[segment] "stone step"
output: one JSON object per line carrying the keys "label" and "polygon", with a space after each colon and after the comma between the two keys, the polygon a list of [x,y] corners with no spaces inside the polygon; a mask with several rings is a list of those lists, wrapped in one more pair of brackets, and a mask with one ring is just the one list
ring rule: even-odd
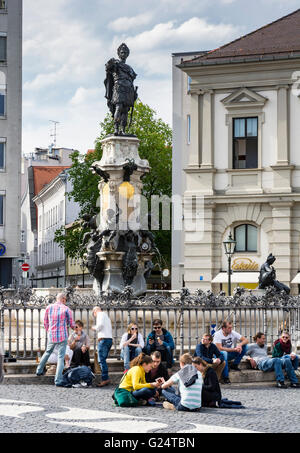
{"label": "stone step", "polygon": [[[25,360],[14,363],[4,363],[4,372],[5,374],[4,383],[15,384],[41,384],[52,385],[55,377],[51,375],[50,376],[46,375],[38,377],[35,375],[37,364],[35,361],[23,361]],[[275,376],[274,372],[262,372],[258,370],[249,369],[249,364],[244,359],[240,364],[241,372],[234,371],[230,371],[230,379],[232,384],[263,383],[270,383],[275,381]],[[107,360],[110,378],[113,385],[118,385],[123,374],[123,362],[120,360],[111,358]],[[172,369],[173,373],[179,370],[179,364],[177,360]],[[101,381],[101,375],[96,375],[96,382]]]}
{"label": "stone step", "polygon": [[[38,365],[36,361],[28,360],[18,360],[17,362],[9,363],[4,363],[5,374],[35,374],[36,369]],[[112,371],[116,371],[123,372],[123,361],[115,358],[109,358],[107,361],[109,369]],[[239,366],[243,371],[249,369],[249,365],[247,361],[243,360]],[[179,362],[175,360],[174,368],[179,370]],[[93,359],[91,359],[91,363],[93,363]]]}
{"label": "stone step", "polygon": [[[264,373],[260,371],[256,370],[248,370],[240,372],[230,372],[230,379],[232,384],[254,384],[252,383],[270,384],[275,383],[275,374],[272,372],[268,372]],[[37,376],[34,374],[22,374],[6,374],[4,378],[3,384],[18,385],[53,385],[54,381],[54,375]],[[112,386],[117,386],[122,378],[123,373],[121,372],[112,371],[109,374]],[[96,375],[95,383],[99,383],[101,380],[101,375]]]}

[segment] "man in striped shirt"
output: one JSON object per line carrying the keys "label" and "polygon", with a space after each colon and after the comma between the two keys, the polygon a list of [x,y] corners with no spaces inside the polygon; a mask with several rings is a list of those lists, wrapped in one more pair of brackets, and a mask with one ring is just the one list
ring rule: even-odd
{"label": "man in striped shirt", "polygon": [[65,305],[67,299],[65,293],[59,293],[56,298],[56,302],[48,306],[45,313],[44,321],[44,325],[48,335],[48,342],[46,350],[41,359],[41,361],[36,371],[37,376],[44,374],[44,369],[47,362],[56,345],[58,345],[58,358],[55,379],[55,386],[61,386],[64,366],[64,360],[68,338],[68,329],[69,325],[74,331],[75,325],[71,310]]}
{"label": "man in striped shirt", "polygon": [[[181,370],[172,376],[168,381],[163,383],[161,387],[162,389],[162,395],[168,400],[163,403],[164,409],[183,411],[200,411],[202,402],[201,398],[203,379],[201,373],[195,369],[193,371],[192,358],[189,354],[183,354],[179,361]],[[180,395],[177,395],[172,387],[174,384],[178,384]]]}

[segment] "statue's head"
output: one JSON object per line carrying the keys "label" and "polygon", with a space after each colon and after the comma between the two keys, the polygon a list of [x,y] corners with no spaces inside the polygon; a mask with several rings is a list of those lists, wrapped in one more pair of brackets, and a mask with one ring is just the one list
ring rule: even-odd
{"label": "statue's head", "polygon": [[275,262],[276,258],[276,257],[271,254],[273,253],[270,253],[267,258],[267,263],[271,265],[272,264]]}
{"label": "statue's head", "polygon": [[118,55],[121,60],[126,60],[128,57],[130,53],[130,51],[128,47],[125,43],[122,43],[117,50]]}

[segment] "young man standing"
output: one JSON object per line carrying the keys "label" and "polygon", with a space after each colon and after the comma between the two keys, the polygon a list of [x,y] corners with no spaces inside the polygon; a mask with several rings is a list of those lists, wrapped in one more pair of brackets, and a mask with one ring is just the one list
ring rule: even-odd
{"label": "young man standing", "polygon": [[96,325],[91,328],[97,332],[98,340],[98,360],[101,368],[102,374],[102,382],[97,387],[102,387],[110,384],[108,372],[108,368],[106,360],[109,354],[112,344],[112,327],[110,319],[106,313],[101,309],[103,308],[96,306],[93,310],[93,315],[96,319]]}
{"label": "young man standing", "polygon": [[222,374],[223,378],[223,383],[230,384],[228,362],[234,359],[234,361],[230,368],[234,371],[241,371],[238,366],[246,352],[248,342],[247,338],[232,330],[232,323],[225,320],[222,324],[221,329],[216,332],[214,336],[214,343],[217,347],[221,353],[226,363],[225,367]]}
{"label": "young man standing", "polygon": [[71,310],[65,305],[67,299],[65,293],[59,293],[56,298],[56,302],[54,304],[50,304],[46,309],[44,320],[44,325],[48,335],[48,341],[47,348],[41,359],[36,371],[37,376],[44,374],[44,369],[47,362],[56,345],[58,345],[58,358],[55,379],[55,386],[62,386],[63,377],[64,361],[68,339],[68,326],[75,330],[75,323],[74,323]]}

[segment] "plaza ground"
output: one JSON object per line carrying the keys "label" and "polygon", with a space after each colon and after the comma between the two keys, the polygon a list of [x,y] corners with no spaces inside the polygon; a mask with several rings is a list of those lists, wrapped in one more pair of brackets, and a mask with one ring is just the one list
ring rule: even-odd
{"label": "plaza ground", "polygon": [[272,433],[300,433],[299,407],[300,403],[300,389],[278,389],[272,385],[266,386],[223,386],[222,390],[223,396],[230,399],[239,400],[247,407],[243,410],[223,409],[202,409],[200,413],[189,413],[170,411],[160,408],[145,407],[129,408],[119,408],[115,406],[111,397],[114,387],[81,389],[58,388],[46,385],[15,385],[5,384],[0,386],[0,433],[94,433],[98,432],[109,433],[166,433],[241,432],[246,431]]}

